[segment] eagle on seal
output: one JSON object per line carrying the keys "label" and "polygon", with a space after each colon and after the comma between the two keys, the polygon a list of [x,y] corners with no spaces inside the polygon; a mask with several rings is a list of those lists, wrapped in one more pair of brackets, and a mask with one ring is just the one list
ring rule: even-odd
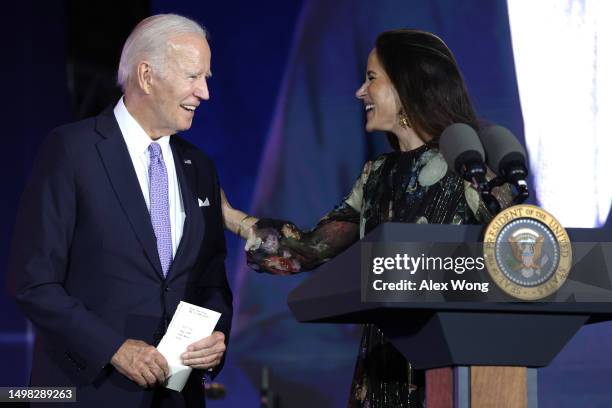
{"label": "eagle on seal", "polygon": [[542,266],[547,263],[549,257],[545,256],[542,260],[542,248],[544,241],[544,237],[529,229],[522,229],[509,236],[508,241],[511,246],[513,256],[519,265],[514,268],[515,272],[520,272],[523,277],[530,278],[535,274],[540,275]]}

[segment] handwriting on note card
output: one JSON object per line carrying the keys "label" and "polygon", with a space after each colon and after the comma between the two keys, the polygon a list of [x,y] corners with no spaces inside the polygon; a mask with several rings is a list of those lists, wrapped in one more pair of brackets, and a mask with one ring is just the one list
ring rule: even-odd
{"label": "handwriting on note card", "polygon": [[170,367],[170,376],[167,381],[166,388],[181,391],[185,384],[191,372],[191,368],[182,364],[181,354],[185,352],[190,344],[211,335],[221,315],[220,313],[185,302],[181,301],[176,310],[165,334],[157,347],[160,352],[166,359]]}

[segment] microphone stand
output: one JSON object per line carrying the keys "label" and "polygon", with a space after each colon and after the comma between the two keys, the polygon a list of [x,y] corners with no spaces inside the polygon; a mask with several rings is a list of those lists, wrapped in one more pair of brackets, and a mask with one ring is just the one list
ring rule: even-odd
{"label": "microphone stand", "polygon": [[494,186],[486,180],[486,168],[482,163],[476,160],[466,162],[463,166],[462,173],[464,178],[472,183],[475,189],[479,192],[484,203],[487,209],[492,216],[496,215],[500,212],[501,208],[500,204],[491,191]]}
{"label": "microphone stand", "polygon": [[512,179],[507,179],[501,176],[497,176],[489,182],[490,187],[491,189],[502,185],[507,182],[508,182],[515,188],[511,189],[513,196],[513,205],[521,204],[527,200],[529,196],[529,190],[527,182],[524,178]]}
{"label": "microphone stand", "polygon": [[528,199],[529,195],[529,191],[527,183],[525,180],[518,180],[514,185],[516,189],[516,194],[513,200],[513,204],[517,205],[522,203]]}

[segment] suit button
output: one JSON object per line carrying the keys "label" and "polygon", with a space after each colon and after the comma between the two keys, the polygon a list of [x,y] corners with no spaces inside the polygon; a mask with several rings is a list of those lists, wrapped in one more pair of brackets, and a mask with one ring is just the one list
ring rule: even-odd
{"label": "suit button", "polygon": [[165,287],[164,290],[165,292],[169,292],[172,290],[168,287]]}

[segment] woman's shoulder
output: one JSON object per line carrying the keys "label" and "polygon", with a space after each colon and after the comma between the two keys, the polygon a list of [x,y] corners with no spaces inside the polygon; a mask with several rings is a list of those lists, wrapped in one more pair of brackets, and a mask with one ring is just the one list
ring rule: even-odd
{"label": "woman's shoulder", "polygon": [[380,168],[385,161],[388,153],[377,156],[377,157],[372,160],[366,161],[363,166],[361,172],[356,180],[350,193],[343,199],[343,203],[348,205],[357,211],[360,211],[363,203],[363,197],[364,189],[367,185],[372,183],[377,177],[371,177],[371,174]]}
{"label": "woman's shoulder", "polygon": [[393,150],[392,152],[388,152],[382,153],[377,156],[373,159],[368,162],[370,162],[374,163],[377,162],[381,162],[381,163],[388,159],[390,156],[394,154]]}
{"label": "woman's shoulder", "polygon": [[364,165],[364,170],[368,169],[369,172],[376,170],[382,166],[389,158],[393,153],[394,152],[388,152],[380,154],[371,160],[367,161]]}
{"label": "woman's shoulder", "polygon": [[391,153],[384,153],[375,157],[374,159],[366,161],[363,166],[359,179],[362,186],[366,184],[370,178],[370,175],[380,169]]}

